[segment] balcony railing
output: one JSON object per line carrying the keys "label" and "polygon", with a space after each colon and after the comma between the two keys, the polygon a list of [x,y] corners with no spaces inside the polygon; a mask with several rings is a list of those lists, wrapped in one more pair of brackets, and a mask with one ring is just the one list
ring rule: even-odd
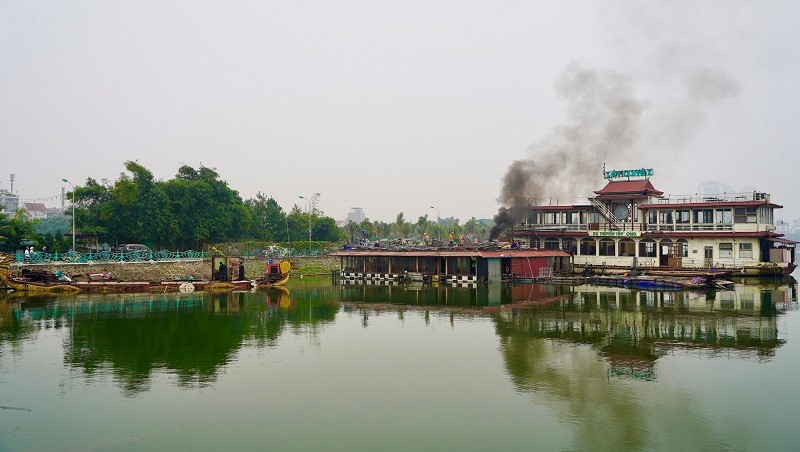
{"label": "balcony railing", "polygon": [[759,201],[770,202],[770,194],[761,192],[750,192],[748,193],[727,193],[710,195],[706,194],[680,195],[669,196],[656,199],[651,203],[655,204],[675,204],[704,203],[738,202],[755,201]]}
{"label": "balcony railing", "polygon": [[70,252],[66,253],[49,253],[37,252],[27,255],[23,251],[18,251],[15,257],[16,262],[21,263],[31,263],[35,264],[56,262],[73,263],[106,262],[137,262],[179,260],[192,260],[203,259],[207,255],[202,251],[173,251],[163,250],[161,251],[148,251],[114,252],[106,251],[79,253]]}
{"label": "balcony railing", "polygon": [[[733,231],[733,224],[729,223],[711,224],[665,224],[629,223],[621,222],[615,224],[615,230],[626,231],[676,231],[695,232],[718,231]],[[514,226],[514,229],[520,231],[562,231],[579,231],[600,230],[609,229],[608,224],[604,223],[580,224],[533,224],[521,223]]]}

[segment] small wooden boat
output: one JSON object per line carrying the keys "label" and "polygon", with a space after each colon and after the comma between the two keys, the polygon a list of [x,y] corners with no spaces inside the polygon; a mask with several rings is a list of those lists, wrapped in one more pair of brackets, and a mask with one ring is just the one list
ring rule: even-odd
{"label": "small wooden boat", "polygon": [[8,287],[9,286],[16,291],[34,294],[55,293],[77,293],[81,291],[79,288],[68,283],[60,282],[45,282],[31,281],[26,279],[5,275],[2,277]]}
{"label": "small wooden boat", "polygon": [[288,260],[284,260],[277,264],[270,260],[266,268],[265,275],[263,278],[256,279],[254,282],[256,288],[264,288],[280,286],[284,285],[288,281],[291,265]]}

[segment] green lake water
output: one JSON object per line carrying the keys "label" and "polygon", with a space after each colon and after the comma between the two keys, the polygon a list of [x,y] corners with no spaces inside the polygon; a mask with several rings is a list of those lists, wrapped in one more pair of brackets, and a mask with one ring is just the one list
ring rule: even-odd
{"label": "green lake water", "polygon": [[352,450],[797,450],[800,446],[800,392],[795,387],[800,377],[800,320],[796,284],[747,281],[732,291],[712,293],[631,291],[617,288],[533,285],[461,287],[441,287],[334,284],[328,279],[292,280],[287,290],[228,294],[102,295],[43,298],[5,298],[0,301],[0,407],[0,450],[200,450],[281,449]]}

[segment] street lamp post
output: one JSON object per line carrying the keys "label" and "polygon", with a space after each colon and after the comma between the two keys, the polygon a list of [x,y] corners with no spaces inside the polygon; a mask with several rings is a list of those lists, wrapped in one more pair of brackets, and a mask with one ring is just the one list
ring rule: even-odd
{"label": "street lamp post", "polygon": [[73,253],[77,253],[76,246],[76,241],[75,218],[75,198],[76,194],[74,185],[68,180],[62,177],[63,182],[70,184],[72,191],[72,247]]}
{"label": "street lamp post", "polygon": [[[432,208],[430,209],[435,209],[437,212],[437,226],[440,224],[441,216],[440,212],[438,208],[432,205],[428,207]],[[437,234],[437,237],[441,238],[438,234],[438,232]],[[437,227],[437,232],[439,230]]]}
{"label": "street lamp post", "polygon": [[438,208],[433,206],[430,206],[431,209],[435,209],[437,212],[437,223],[441,218],[440,212]]}
{"label": "street lamp post", "polygon": [[308,212],[308,241],[311,242],[311,205],[309,200],[304,197],[304,196],[300,195],[299,198],[304,200],[307,204]]}

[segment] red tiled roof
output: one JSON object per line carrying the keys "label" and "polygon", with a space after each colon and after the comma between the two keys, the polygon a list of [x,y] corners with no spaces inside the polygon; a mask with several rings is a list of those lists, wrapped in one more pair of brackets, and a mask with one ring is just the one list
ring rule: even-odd
{"label": "red tiled roof", "polygon": [[609,181],[603,189],[593,192],[599,195],[628,194],[645,195],[661,195],[663,192],[656,190],[648,179],[641,180],[619,181]]}

